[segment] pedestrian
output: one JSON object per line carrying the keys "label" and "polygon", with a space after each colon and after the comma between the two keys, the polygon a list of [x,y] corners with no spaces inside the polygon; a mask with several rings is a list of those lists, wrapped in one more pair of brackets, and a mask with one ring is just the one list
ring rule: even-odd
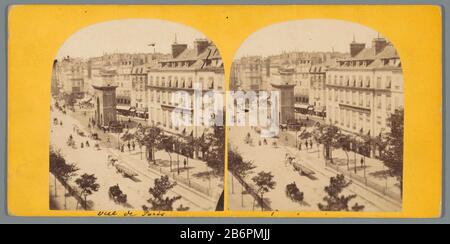
{"label": "pedestrian", "polygon": [[84,148],[84,144],[85,143],[81,142],[81,146],[79,147]]}
{"label": "pedestrian", "polygon": [[122,145],[121,148],[121,152],[124,152],[124,145]]}
{"label": "pedestrian", "polygon": [[302,143],[300,141],[299,145],[299,149],[301,152],[302,148]]}
{"label": "pedestrian", "polygon": [[314,141],[310,140],[310,147],[312,150],[313,146],[313,142]]}
{"label": "pedestrian", "polygon": [[307,150],[308,148],[308,141],[306,139],[305,146]]}
{"label": "pedestrian", "polygon": [[131,150],[131,145],[129,141],[127,144],[127,146],[129,150],[130,152]]}
{"label": "pedestrian", "polygon": [[136,146],[134,140],[132,143],[133,152],[134,151]]}
{"label": "pedestrian", "polygon": [[360,161],[361,167],[362,169],[364,165],[364,160],[362,157]]}
{"label": "pedestrian", "polygon": [[90,147],[89,141],[86,141],[86,147]]}
{"label": "pedestrian", "polygon": [[187,161],[185,157],[183,164],[184,164],[184,168],[186,168],[187,164]]}
{"label": "pedestrian", "polygon": [[61,120],[60,125],[61,126],[63,126],[63,122]]}

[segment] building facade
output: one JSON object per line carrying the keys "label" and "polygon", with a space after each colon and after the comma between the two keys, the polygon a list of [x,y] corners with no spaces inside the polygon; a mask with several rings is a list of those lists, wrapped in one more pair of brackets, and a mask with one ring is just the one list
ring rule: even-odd
{"label": "building facade", "polygon": [[76,99],[83,98],[85,93],[85,79],[87,71],[85,63],[82,59],[78,58],[65,57],[61,61],[57,63],[58,69],[57,80],[58,78],[60,86],[62,89],[63,93],[71,97],[72,103]]}
{"label": "building facade", "polygon": [[343,59],[337,60],[337,66],[329,68],[326,73],[327,121],[335,124],[344,130],[354,133],[365,133],[374,136],[384,132],[388,129],[388,118],[395,110],[404,106],[403,99],[403,78],[401,62],[397,52],[393,45],[383,38],[375,38],[372,43],[372,47],[366,47],[364,43],[358,43],[354,41],[350,44],[350,57]]}
{"label": "building facade", "polygon": [[[208,91],[224,91],[224,70],[222,61],[218,48],[208,40],[204,39],[198,39],[194,41],[193,48],[188,48],[187,44],[172,43],[172,55],[168,58],[160,60],[157,65],[150,66],[148,69],[148,84],[147,88],[149,116],[148,124],[158,126],[166,132],[177,135],[200,137],[205,133],[208,127],[202,122],[209,118],[203,118],[200,110],[194,108],[194,88],[197,86],[204,93]],[[173,124],[172,117],[176,108],[182,108],[184,114],[189,117],[193,123],[195,118],[200,118],[199,126],[182,126]],[[185,99],[178,100],[173,96],[179,92],[186,94]]]}
{"label": "building facade", "polygon": [[143,64],[139,65],[133,67],[131,73],[132,81],[131,104],[134,114],[139,117],[147,119],[148,115],[148,93],[147,89],[148,81],[147,77],[148,73],[148,65]]}

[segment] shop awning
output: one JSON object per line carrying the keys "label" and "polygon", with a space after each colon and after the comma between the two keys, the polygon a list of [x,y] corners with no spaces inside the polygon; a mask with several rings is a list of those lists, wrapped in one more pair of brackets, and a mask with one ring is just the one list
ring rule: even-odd
{"label": "shop awning", "polygon": [[296,103],[295,106],[295,108],[306,109],[304,110],[309,109],[307,108],[311,105],[307,104],[302,104]]}
{"label": "shop awning", "polygon": [[116,108],[117,110],[128,111],[131,109],[131,106],[121,105],[117,105]]}

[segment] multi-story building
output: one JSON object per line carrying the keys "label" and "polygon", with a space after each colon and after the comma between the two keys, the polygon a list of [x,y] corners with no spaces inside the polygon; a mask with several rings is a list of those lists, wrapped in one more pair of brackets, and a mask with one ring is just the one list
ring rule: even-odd
{"label": "multi-story building", "polygon": [[247,91],[251,90],[256,91],[260,90],[264,86],[263,82],[263,78],[264,74],[263,70],[265,67],[265,62],[261,56],[247,56],[233,62],[232,69],[231,82],[234,87]]}
{"label": "multi-story building", "polygon": [[372,43],[372,47],[366,47],[364,43],[358,43],[354,41],[350,44],[350,57],[337,60],[337,65],[328,69],[326,73],[327,119],[330,122],[335,124],[344,130],[355,133],[363,132],[372,135],[377,135],[388,129],[387,118],[398,108],[403,107],[403,81],[402,68],[400,58],[394,46],[384,38],[375,38]]}
{"label": "multi-story building", "polygon": [[147,89],[148,81],[147,77],[148,73],[148,65],[143,64],[139,65],[133,67],[131,73],[132,81],[131,104],[134,110],[135,115],[142,118],[148,118],[148,102]]}
{"label": "multi-story building", "polygon": [[326,88],[325,90],[326,71],[327,67],[322,64],[319,64],[311,66],[310,71],[310,86],[309,99],[309,103],[313,106],[315,115],[324,116],[326,112]]}
{"label": "multi-story building", "polygon": [[[170,58],[160,60],[157,65],[150,66],[148,69],[148,83],[147,90],[148,94],[149,124],[159,126],[166,132],[179,135],[191,135],[195,137],[200,137],[209,128],[202,123],[201,126],[179,126],[173,124],[172,117],[175,109],[181,107],[191,119],[198,118],[203,122],[199,109],[194,109],[194,89],[197,84],[203,93],[212,90],[223,91],[224,87],[224,70],[222,60],[217,47],[208,40],[204,39],[195,40],[193,48],[188,48],[187,44],[172,43],[172,52]],[[188,94],[189,99],[183,100],[183,104],[179,104],[174,98],[174,94],[178,91],[182,91]]]}
{"label": "multi-story building", "polygon": [[87,72],[85,63],[82,59],[78,58],[65,57],[57,63],[58,69],[58,74],[54,77],[58,79],[58,80],[63,92],[71,103],[75,102],[75,99],[79,99],[84,97],[85,91],[85,79]]}

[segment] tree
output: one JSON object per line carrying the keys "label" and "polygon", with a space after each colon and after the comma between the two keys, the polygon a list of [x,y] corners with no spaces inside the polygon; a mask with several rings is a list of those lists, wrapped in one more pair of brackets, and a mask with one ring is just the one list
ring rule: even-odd
{"label": "tree", "polygon": [[389,170],[390,175],[396,177],[399,182],[401,194],[403,194],[403,158],[404,118],[404,109],[398,109],[388,118],[390,131],[386,134],[386,138],[384,139],[380,149],[380,158],[384,163]]}
{"label": "tree", "polygon": [[[59,179],[67,185],[67,184],[69,180],[77,175],[77,173],[76,172],[80,169],[75,165],[77,164],[64,164],[60,169],[58,174],[57,174]],[[67,201],[67,189],[65,185],[64,190],[64,204],[65,208],[67,204],[66,199]]]}
{"label": "tree", "polygon": [[316,136],[316,140],[320,143],[324,145],[324,155],[326,160],[330,159],[332,162],[332,149],[333,145],[336,145],[336,141],[338,137],[340,134],[340,130],[337,126],[333,125],[326,125],[316,124],[315,133],[314,133]]}
{"label": "tree", "polygon": [[213,173],[219,177],[223,177],[224,173],[225,148],[225,130],[224,126],[214,126],[213,131],[207,134],[204,140],[207,146],[207,151],[206,155],[203,155],[206,162],[209,167],[213,169]]}
{"label": "tree", "polygon": [[54,178],[54,196],[57,197],[57,181],[58,175],[60,172],[60,168],[64,165],[66,164],[65,159],[64,159],[59,151],[55,151],[52,149],[50,149],[49,164],[49,169],[52,174],[53,174]]}
{"label": "tree", "polygon": [[122,141],[126,142],[135,139],[135,135],[127,131],[127,132],[124,133],[121,137]]}
{"label": "tree", "polygon": [[177,183],[171,183],[168,176],[161,176],[161,178],[154,180],[154,187],[150,187],[149,192],[151,196],[147,201],[151,204],[151,207],[143,206],[144,211],[150,210],[157,211],[173,211],[173,205],[177,200],[181,199],[181,196],[169,197],[165,196],[169,190],[173,188]]}
{"label": "tree", "polygon": [[268,192],[276,186],[276,182],[272,180],[274,177],[271,172],[266,172],[262,171],[252,178],[252,181],[256,184],[257,188],[257,193],[261,195],[261,211],[264,211],[264,194]]}
{"label": "tree", "polygon": [[[234,175],[243,179],[250,173],[251,173],[251,170],[255,168],[255,167],[251,161],[244,161],[241,155],[235,150],[229,149],[228,152],[228,170]],[[231,177],[232,181],[232,193],[234,193],[234,182],[233,177]]]}
{"label": "tree", "polygon": [[86,174],[81,175],[81,177],[75,180],[75,182],[81,190],[81,195],[84,196],[84,207],[87,211],[87,196],[93,194],[93,192],[97,192],[100,187],[99,184],[96,183],[97,179],[94,174],[89,175],[89,174],[84,173]]}
{"label": "tree", "polygon": [[162,135],[164,136],[161,136],[160,142],[157,146],[158,149],[163,150],[168,153],[170,162],[170,170],[172,173],[172,154],[170,154],[174,152],[175,137],[167,135]]}
{"label": "tree", "polygon": [[[323,199],[326,203],[326,204],[319,203],[318,206],[321,211],[349,211],[348,203],[357,196],[354,194],[346,196],[341,194],[344,189],[349,186],[352,182],[346,180],[343,174],[339,174],[335,177],[330,177],[330,185],[325,187],[324,189],[327,194]],[[365,206],[355,204],[355,209],[361,210]]]}
{"label": "tree", "polygon": [[162,130],[159,128],[155,126],[150,126],[146,127],[142,126],[138,128],[136,135],[137,140],[140,145],[142,145],[146,146],[147,152],[147,158],[150,162],[151,160],[155,161],[154,153],[155,155],[155,149],[158,145],[160,142],[163,135]]}
{"label": "tree", "polygon": [[[76,172],[80,169],[76,167],[76,164],[67,164],[65,160],[60,153],[61,152],[55,152],[55,151],[51,149],[50,152],[50,172],[52,172],[54,176],[55,182],[55,198],[57,195],[57,179],[67,184],[68,181],[73,177],[77,175]],[[64,186],[64,206],[66,206],[67,190],[66,186]]]}
{"label": "tree", "polygon": [[341,134],[340,133],[336,135],[336,140],[335,147],[343,149],[344,153],[345,152],[347,160],[347,170],[349,170],[349,152],[351,151],[351,147],[350,146],[353,142],[354,141],[349,135]]}

